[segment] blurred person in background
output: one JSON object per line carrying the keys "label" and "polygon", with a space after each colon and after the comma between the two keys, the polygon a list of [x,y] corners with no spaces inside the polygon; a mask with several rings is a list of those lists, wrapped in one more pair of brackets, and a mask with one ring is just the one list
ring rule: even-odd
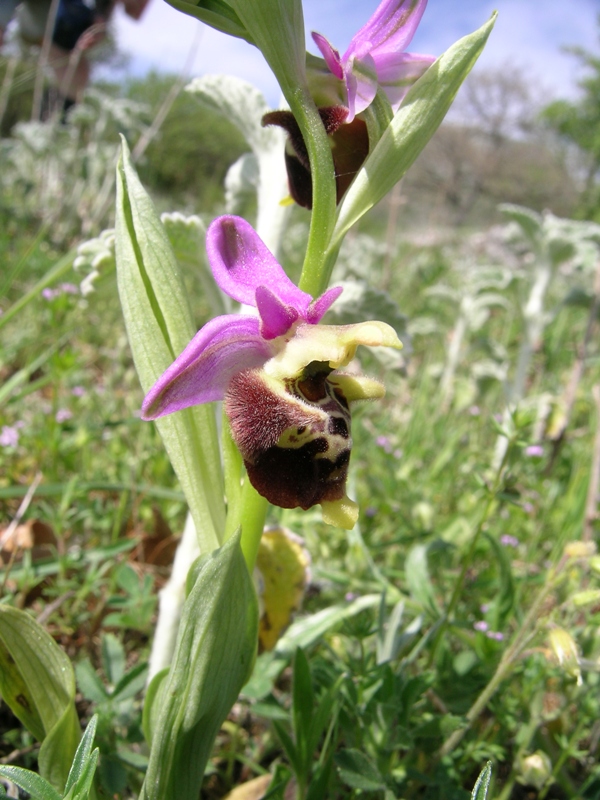
{"label": "blurred person in background", "polygon": [[53,0],[0,0],[0,48],[3,44],[6,30],[11,20],[15,19],[19,38],[27,45],[42,46],[50,14],[56,14],[48,52],[48,62],[53,71],[64,115],[80,98],[89,81],[90,67],[86,52],[105,37],[107,24],[117,2],[122,2],[125,12],[136,21],[140,18],[149,0]]}

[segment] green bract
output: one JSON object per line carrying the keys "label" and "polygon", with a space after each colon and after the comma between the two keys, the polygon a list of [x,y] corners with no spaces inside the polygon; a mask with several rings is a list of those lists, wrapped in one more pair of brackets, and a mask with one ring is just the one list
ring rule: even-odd
{"label": "green bract", "polygon": [[179,800],[197,800],[204,771],[216,735],[251,671],[255,657],[258,629],[258,605],[254,588],[240,548],[240,537],[237,533],[219,550],[198,560],[193,566],[187,581],[191,588],[184,605],[173,662],[168,674],[158,673],[150,687],[144,712],[146,732],[151,735],[151,756],[140,800],[165,800],[170,797]]}
{"label": "green bract", "polygon": [[[162,224],[131,163],[127,146],[123,142],[123,153],[117,169],[116,257],[119,293],[135,365],[144,391],[148,390],[172,361],[185,347],[196,331],[180,271]],[[158,427],[188,502],[195,524],[202,552],[209,552],[219,545],[224,529],[225,514],[222,476],[214,410],[209,407],[198,407],[159,422]]]}

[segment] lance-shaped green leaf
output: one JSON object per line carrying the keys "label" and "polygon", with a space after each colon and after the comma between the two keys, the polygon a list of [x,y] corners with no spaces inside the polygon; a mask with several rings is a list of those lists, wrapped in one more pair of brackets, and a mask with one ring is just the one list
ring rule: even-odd
{"label": "lance-shaped green leaf", "polygon": [[492,762],[488,761],[486,765],[479,775],[471,795],[471,800],[486,800],[492,775]]}
{"label": "lance-shaped green leaf", "polygon": [[[142,388],[146,393],[194,336],[196,332],[180,270],[161,222],[131,163],[127,145],[123,140],[123,151],[117,169],[116,252],[119,293],[132,353]],[[184,492],[197,530],[201,552],[209,552],[219,544],[224,527],[224,492],[214,409],[210,404],[187,409],[178,414],[162,418],[156,423]]]}
{"label": "lance-shaped green leaf", "polygon": [[0,608],[0,693],[3,699],[25,726],[42,744],[39,754],[39,768],[41,775],[56,787],[63,789],[80,737],[80,727],[74,703],[75,689],[75,678],[69,658],[46,631],[26,612],[2,604]]}
{"label": "lance-shaped green leaf", "polygon": [[224,33],[247,40],[248,42],[253,43],[249,33],[230,4],[221,0],[201,0],[197,2],[189,2],[189,0],[166,0],[176,9],[200,20],[211,27]]}
{"label": "lance-shaped green leaf", "polygon": [[[49,782],[34,772],[20,767],[2,765],[0,768],[0,777],[4,778],[25,791],[29,795],[32,800],[62,800],[61,796]],[[3,793],[0,797],[7,797]]]}
{"label": "lance-shaped green leaf", "polygon": [[233,536],[218,550],[199,559],[190,572],[188,582],[192,587],[184,605],[173,662],[168,675],[162,679],[153,700],[159,707],[144,721],[150,725],[152,737],[149,765],[140,800],[163,800],[170,797],[179,800],[197,800],[205,767],[218,731],[236,699],[252,668],[256,650],[258,626],[258,606],[255,592],[240,546],[240,534]]}
{"label": "lance-shaped green leaf", "polygon": [[409,91],[400,108],[359,171],[339,207],[336,225],[328,251],[330,258],[335,254],[344,235],[355,222],[386,195],[402,177],[414,162],[442,121],[462,83],[479,57],[495,22],[495,12],[489,21],[475,32],[459,40],[431,66]]}
{"label": "lance-shaped green leaf", "polygon": [[64,790],[65,800],[86,800],[90,793],[99,755],[99,749],[95,748],[92,752],[92,747],[97,727],[98,715],[94,715],[88,724],[74,757]]}

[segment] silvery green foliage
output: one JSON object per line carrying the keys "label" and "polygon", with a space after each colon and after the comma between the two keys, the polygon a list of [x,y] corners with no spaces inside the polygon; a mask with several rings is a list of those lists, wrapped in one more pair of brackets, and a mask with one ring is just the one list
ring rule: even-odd
{"label": "silvery green foliage", "polygon": [[254,198],[258,191],[260,177],[257,157],[252,153],[245,153],[230,167],[225,178],[225,200],[226,212],[230,214],[240,214],[248,200]]}
{"label": "silvery green foliage", "polygon": [[77,249],[77,255],[73,264],[74,270],[86,273],[80,285],[81,294],[85,297],[94,291],[94,285],[101,273],[105,275],[115,269],[115,233],[113,228],[101,232],[98,237],[88,240],[79,245]]}
{"label": "silvery green foliage", "polygon": [[386,348],[375,348],[370,354],[389,369],[400,369],[405,366],[406,358],[410,351],[410,339],[407,329],[407,319],[395,301],[387,293],[373,287],[364,281],[348,280],[346,281],[336,281],[335,285],[343,287],[343,293],[336,301],[328,313],[326,320],[332,324],[353,324],[369,319],[376,319],[387,323],[393,327],[403,344],[403,351],[397,351]]}
{"label": "silvery green foliage", "polygon": [[218,289],[206,258],[205,247],[206,226],[198,215],[187,215],[177,212],[161,214],[161,220],[179,265],[184,269],[188,268],[193,275],[199,277],[204,295],[214,315],[230,313],[232,305],[231,299]]}
{"label": "silvery green foliage", "polygon": [[334,283],[345,278],[352,277],[366,281],[375,282],[379,276],[382,262],[387,252],[386,244],[372,236],[365,234],[355,234],[345,239],[340,251],[333,276]]}
{"label": "silvery green foliage", "polygon": [[[505,204],[499,208],[510,221],[505,230],[506,239],[521,259],[521,272],[524,282],[532,285],[533,300],[530,295],[529,304],[524,306],[523,312],[525,316],[536,317],[536,324],[547,324],[563,305],[577,305],[590,308],[593,300],[592,276],[596,269],[600,253],[600,225],[593,222],[562,219],[548,212],[540,214],[516,205]],[[536,281],[547,280],[548,284],[559,275],[565,282],[562,304],[552,310],[544,310],[540,305],[540,298],[533,291]]]}
{"label": "silvery green foliage", "polygon": [[[284,157],[285,135],[281,129],[274,127],[263,127],[261,121],[264,114],[270,110],[262,94],[252,85],[231,76],[209,75],[193,80],[185,89],[191,93],[204,105],[222,115],[238,128],[248,143],[255,160],[258,216],[254,228],[276,256],[288,208],[280,203],[288,195]],[[252,167],[248,161],[237,168],[238,176],[243,178],[239,188],[248,189]],[[236,181],[234,172],[230,179],[231,192]],[[229,202],[237,202],[231,195]],[[246,175],[239,176],[240,170]]]}
{"label": "silvery green foliage", "polygon": [[65,125],[55,118],[46,122],[24,122],[15,126],[12,137],[2,142],[2,169],[0,173],[0,191],[14,207],[22,208],[24,213],[39,216],[50,226],[52,238],[61,242],[79,232],[91,232],[101,221],[111,204],[114,185],[114,166],[118,152],[117,133],[121,131],[134,138],[144,127],[145,107],[130,100],[112,98],[94,89],[89,89],[80,104],[73,109]]}
{"label": "silvery green foliage", "polygon": [[[396,331],[403,344],[403,351],[393,351],[387,348],[380,348],[372,351],[371,356],[388,369],[403,369],[411,352],[410,337],[407,327],[407,319],[396,302],[385,292],[374,287],[380,279],[382,264],[387,252],[386,244],[367,234],[359,234],[348,237],[342,245],[332,279],[332,285],[342,286],[344,291],[332,307],[327,318],[333,324],[351,324],[370,319],[378,319],[391,325]],[[298,236],[303,233],[299,229]]]}
{"label": "silvery green foliage", "polygon": [[[461,281],[459,285],[437,284],[426,290],[425,294],[431,309],[430,314],[417,318],[409,323],[409,329],[412,335],[439,333],[446,335],[447,331],[442,321],[448,314],[452,320],[445,363],[439,367],[441,396],[444,404],[449,404],[453,397],[456,372],[461,361],[468,334],[478,332],[484,327],[494,309],[508,311],[511,305],[506,296],[506,291],[513,279],[513,274],[509,269],[499,266],[480,265],[471,257],[470,263],[461,267]],[[489,341],[489,357],[481,359],[469,359],[472,378],[477,382],[491,379],[504,381],[507,373],[506,352],[502,348]]]}

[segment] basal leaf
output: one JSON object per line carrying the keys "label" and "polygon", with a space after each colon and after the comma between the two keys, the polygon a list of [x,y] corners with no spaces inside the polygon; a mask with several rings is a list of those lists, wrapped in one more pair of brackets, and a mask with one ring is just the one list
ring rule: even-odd
{"label": "basal leaf", "polygon": [[8,766],[0,765],[0,776],[5,778],[15,784],[29,794],[32,800],[61,800],[61,795],[43,778],[37,774],[29,770],[14,766]]}
{"label": "basal leaf", "polygon": [[39,767],[41,775],[59,789],[63,789],[80,736],[79,722],[74,703],[75,689],[75,678],[69,658],[46,631],[26,612],[1,604],[0,609],[0,693],[13,712],[42,744],[39,754]]}

